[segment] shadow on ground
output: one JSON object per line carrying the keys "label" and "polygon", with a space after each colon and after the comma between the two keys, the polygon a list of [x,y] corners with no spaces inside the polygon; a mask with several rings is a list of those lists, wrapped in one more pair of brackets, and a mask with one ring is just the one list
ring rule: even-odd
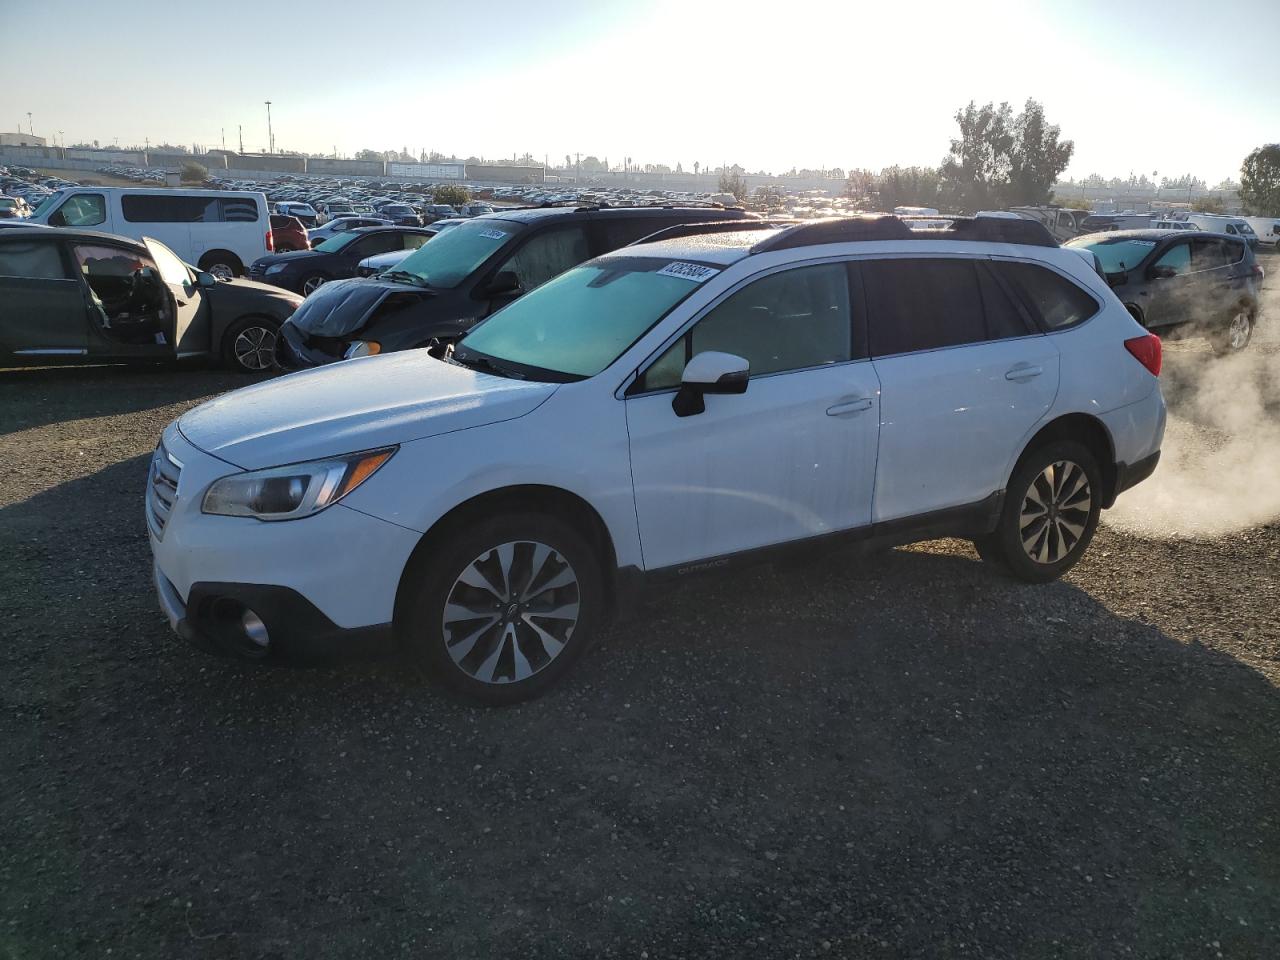
{"label": "shadow on ground", "polygon": [[91,954],[210,957],[485,956],[881,957],[1275,956],[1280,937],[1280,868],[1276,689],[1251,668],[1141,620],[1122,617],[1070,582],[1031,588],[1002,579],[967,555],[901,550],[864,560],[842,555],[676,586],[616,629],[551,696],[512,710],[477,710],[442,696],[403,659],[334,670],[261,669],[205,658],[171,637],[153,602],[140,496],[147,458],[137,457],[0,510],[0,550],[7,559],[0,618],[9,628],[0,658],[0,849],[0,958]]}

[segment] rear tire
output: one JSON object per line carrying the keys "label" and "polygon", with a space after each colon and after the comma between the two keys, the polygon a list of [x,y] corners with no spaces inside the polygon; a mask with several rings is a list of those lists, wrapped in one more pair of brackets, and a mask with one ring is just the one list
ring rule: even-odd
{"label": "rear tire", "polygon": [[1055,580],[1081,560],[1097,528],[1103,497],[1101,470],[1093,453],[1083,444],[1076,441],[1057,441],[1027,452],[1011,476],[996,531],[973,541],[981,559],[999,566],[1020,580],[1039,584]]}
{"label": "rear tire", "polygon": [[505,705],[536,697],[556,683],[582,654],[603,622],[606,610],[604,583],[597,554],[574,528],[558,518],[543,514],[521,513],[496,516],[464,524],[411,562],[402,584],[403,622],[399,624],[407,648],[425,661],[433,675],[453,691],[488,705]]}
{"label": "rear tire", "polygon": [[1256,317],[1254,310],[1244,306],[1239,306],[1223,329],[1211,332],[1209,336],[1209,342],[1215,354],[1219,356],[1226,356],[1243,351],[1250,344],[1255,325]]}
{"label": "rear tire", "polygon": [[198,265],[200,269],[211,274],[221,280],[230,280],[243,275],[243,265],[235,255],[227,251],[214,250],[206,253],[201,259]]}

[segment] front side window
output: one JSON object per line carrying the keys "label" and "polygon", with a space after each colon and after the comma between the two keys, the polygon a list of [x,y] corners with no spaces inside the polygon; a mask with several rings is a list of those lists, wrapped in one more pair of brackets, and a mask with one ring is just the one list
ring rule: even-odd
{"label": "front side window", "polygon": [[515,273],[523,289],[528,292],[568,269],[586,260],[589,254],[586,232],[582,226],[547,231],[533,237],[497,268],[497,272],[510,271]]}
{"label": "front side window", "polygon": [[[454,356],[465,364],[475,353],[573,379],[599,374],[677,305],[718,272],[716,268],[674,263],[662,257],[607,257],[570,269],[491,315],[458,344]],[[465,225],[437,237],[413,256],[424,254],[465,229]]]}
{"label": "front side window", "polygon": [[0,243],[0,276],[34,279],[69,279],[61,256],[56,244],[51,241],[25,241]]}
{"label": "front side window", "polygon": [[75,194],[68,198],[56,212],[51,215],[48,222],[54,226],[85,227],[97,226],[106,222],[106,206],[104,196],[99,194]]}
{"label": "front side window", "polygon": [[1187,242],[1180,242],[1171,247],[1160,256],[1152,266],[1162,268],[1172,269],[1175,275],[1183,275],[1191,272],[1191,244]]}
{"label": "front side window", "polygon": [[847,267],[844,263],[830,263],[781,271],[752,282],[717,305],[645,372],[640,390],[664,389],[679,386],[685,363],[700,352],[713,351],[730,353],[748,360],[752,377],[852,360],[852,330]]}

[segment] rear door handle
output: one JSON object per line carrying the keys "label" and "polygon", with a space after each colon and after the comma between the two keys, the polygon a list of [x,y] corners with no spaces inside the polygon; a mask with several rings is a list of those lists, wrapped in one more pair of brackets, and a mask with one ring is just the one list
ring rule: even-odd
{"label": "rear door handle", "polygon": [[829,416],[841,416],[854,414],[870,410],[874,401],[870,398],[859,398],[838,403],[828,408],[825,413]]}
{"label": "rear door handle", "polygon": [[1040,366],[1035,366],[1023,363],[1015,366],[1006,372],[1005,377],[1007,380],[1017,382],[1026,382],[1042,374],[1044,369]]}

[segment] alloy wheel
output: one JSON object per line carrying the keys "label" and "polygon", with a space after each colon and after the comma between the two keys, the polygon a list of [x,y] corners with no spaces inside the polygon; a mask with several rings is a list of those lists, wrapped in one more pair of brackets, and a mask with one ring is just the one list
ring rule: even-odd
{"label": "alloy wheel", "polygon": [[442,621],[444,639],[450,658],[465,674],[482,683],[497,684],[524,681],[546,667],[566,648],[578,623],[580,612],[579,580],[571,564],[554,548],[535,541],[514,541],[486,550],[459,574],[447,595]]}
{"label": "alloy wheel", "polygon": [[1234,316],[1228,328],[1228,342],[1231,350],[1240,350],[1247,346],[1251,335],[1251,321],[1247,312],[1241,311]]}
{"label": "alloy wheel", "polygon": [[308,296],[325,283],[324,278],[312,276],[306,279],[303,283],[302,288],[302,292],[304,296]]}
{"label": "alloy wheel", "polygon": [[253,371],[262,371],[270,369],[274,364],[276,345],[276,334],[274,330],[261,326],[249,326],[238,333],[233,344],[233,349],[237,363],[245,369]]}
{"label": "alloy wheel", "polygon": [[1055,564],[1067,557],[1081,541],[1089,521],[1092,504],[1092,494],[1087,474],[1080,465],[1068,460],[1062,460],[1050,464],[1033,480],[1024,495],[1019,522],[1019,536],[1027,556],[1038,564]]}

